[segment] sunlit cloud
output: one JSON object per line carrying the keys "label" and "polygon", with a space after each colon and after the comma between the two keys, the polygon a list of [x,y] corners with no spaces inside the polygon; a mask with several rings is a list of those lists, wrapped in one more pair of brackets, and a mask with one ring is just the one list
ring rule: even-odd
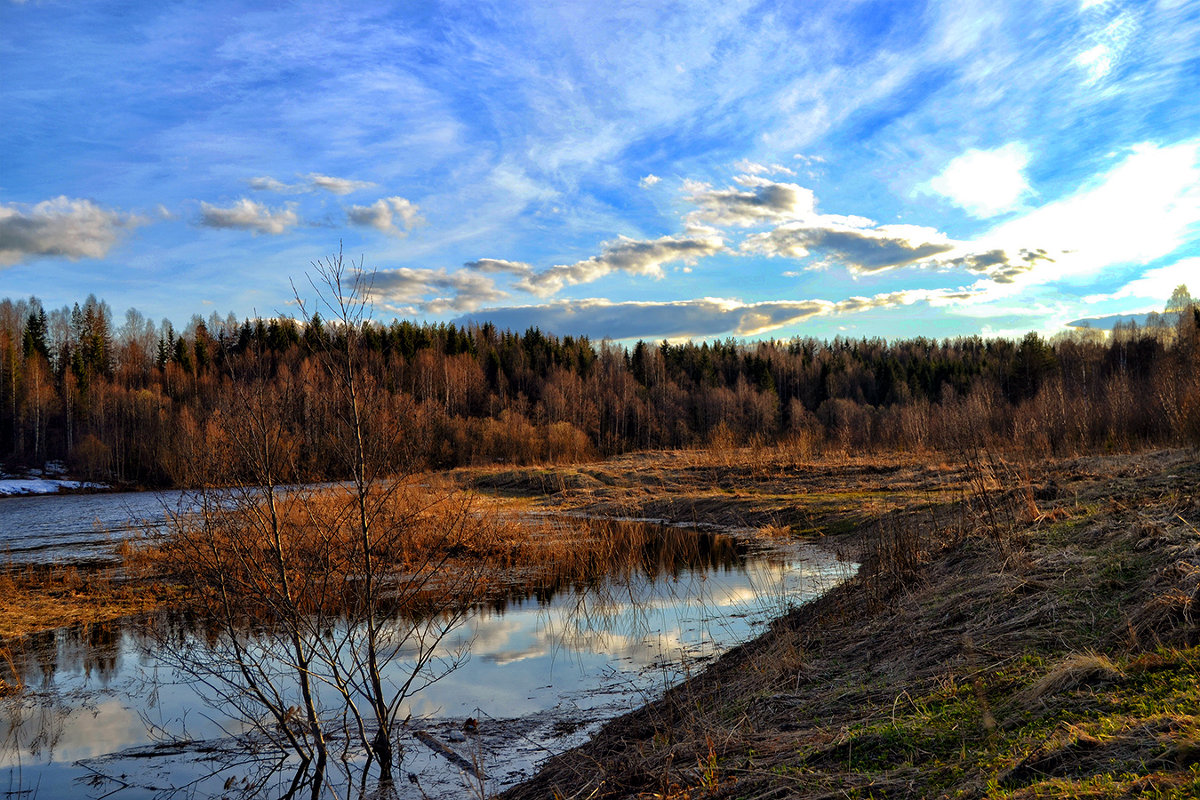
{"label": "sunlit cloud", "polygon": [[243,197],[230,207],[219,207],[202,201],[200,224],[210,228],[249,230],[254,232],[274,235],[281,234],[298,224],[299,219],[293,208],[273,209]]}
{"label": "sunlit cloud", "polygon": [[274,178],[267,176],[252,177],[246,181],[250,188],[256,191],[268,191],[282,193],[293,193],[298,191],[302,191],[306,188],[304,184],[286,184]]}
{"label": "sunlit cloud", "polygon": [[145,221],[135,215],[103,208],[86,199],[76,199],[60,196],[31,206],[20,204],[0,204],[0,266],[7,266],[39,257],[92,258],[104,258],[124,233]]}
{"label": "sunlit cloud", "polygon": [[493,303],[508,297],[507,293],[497,288],[491,278],[468,270],[447,271],[443,269],[411,268],[377,270],[373,276],[370,293],[373,300],[384,303],[394,310],[411,314],[437,314],[475,310],[485,303]]}
{"label": "sunlit cloud", "polygon": [[855,271],[872,272],[907,265],[953,250],[957,245],[935,229],[911,225],[890,225],[875,227],[857,227],[849,224],[822,220],[817,223],[792,223],[779,226],[770,231],[752,235],[743,242],[742,249],[746,253],[802,259],[814,253],[824,254]]}
{"label": "sunlit cloud", "polygon": [[1022,143],[1011,143],[991,150],[972,149],[953,159],[939,175],[930,180],[925,188],[945,197],[976,217],[991,217],[1016,208],[1032,190],[1024,174],[1031,156]]}
{"label": "sunlit cloud", "polygon": [[943,290],[910,290],[885,293],[869,297],[852,297],[839,301],[817,300],[773,301],[749,303],[731,299],[711,298],[661,302],[614,302],[598,298],[553,302],[539,305],[490,308],[459,318],[457,322],[490,321],[501,327],[519,330],[535,325],[550,332],[588,335],[593,338],[615,337],[623,339],[681,338],[686,337],[699,338],[725,335],[750,336],[760,335],[820,316],[830,316],[925,302],[932,304],[948,304],[976,297],[978,289],[960,288]]}
{"label": "sunlit cloud", "polygon": [[390,236],[402,237],[415,226],[424,221],[418,207],[403,197],[394,196],[380,199],[367,206],[352,205],[347,210],[347,218],[353,225],[371,227]]}
{"label": "sunlit cloud", "polygon": [[692,263],[696,260],[722,251],[725,247],[723,239],[717,235],[701,236],[667,236],[652,240],[636,240],[622,236],[604,244],[599,255],[568,265],[557,265],[543,271],[532,274],[515,283],[516,288],[542,296],[553,295],[567,285],[573,285],[595,281],[615,271],[636,275],[660,278],[664,275],[663,266],[673,262]]}
{"label": "sunlit cloud", "polygon": [[764,164],[744,159],[735,163],[734,166],[738,171],[745,174],[758,176],[770,174],[781,174],[791,176],[796,174],[794,170],[786,166],[779,164]]}
{"label": "sunlit cloud", "polygon": [[691,181],[684,185],[687,199],[699,207],[687,217],[689,222],[725,226],[747,227],[772,222],[810,218],[816,215],[815,200],[812,190],[793,183],[781,183],[750,175],[742,175],[735,179],[742,188],[713,189],[709,184]]}
{"label": "sunlit cloud", "polygon": [[981,274],[995,284],[1006,284],[1015,283],[1018,278],[1030,272],[1041,262],[1055,263],[1055,259],[1042,249],[1033,250],[1023,249],[1012,252],[1001,249],[971,252],[968,248],[961,248],[949,257],[933,259],[929,264],[944,269],[962,269]]}
{"label": "sunlit cloud", "polygon": [[372,182],[347,179],[313,173],[309,173],[306,177],[312,186],[339,195],[345,195],[360,190],[374,187],[376,184]]}
{"label": "sunlit cloud", "polygon": [[649,188],[659,183],[662,179],[658,176],[653,174],[648,174],[639,180],[639,185],[643,188]]}
{"label": "sunlit cloud", "polygon": [[1032,210],[981,235],[971,245],[977,251],[998,250],[1033,253],[1040,268],[1026,270],[1017,282],[1022,286],[1066,280],[1091,280],[1108,268],[1123,264],[1148,263],[1171,254],[1191,238],[1200,218],[1200,142],[1192,141],[1169,146],[1140,144],[1114,166],[1072,194]]}

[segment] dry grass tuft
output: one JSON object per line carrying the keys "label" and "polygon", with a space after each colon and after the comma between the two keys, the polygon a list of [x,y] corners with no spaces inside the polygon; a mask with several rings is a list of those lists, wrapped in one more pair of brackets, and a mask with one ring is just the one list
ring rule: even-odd
{"label": "dry grass tuft", "polygon": [[1157,529],[1154,537],[1159,543],[1159,548],[1174,555],[1174,559],[1162,567],[1153,578],[1149,597],[1133,610],[1129,617],[1127,634],[1131,645],[1138,646],[1178,645],[1193,646],[1200,643],[1200,544],[1166,544],[1190,535],[1176,526],[1176,531]]}
{"label": "dry grass tuft", "polygon": [[1078,653],[1067,657],[1052,667],[1048,673],[1014,697],[1014,706],[1027,710],[1043,705],[1048,698],[1068,692],[1081,686],[1093,686],[1117,681],[1124,677],[1124,673],[1106,656],[1093,653]]}

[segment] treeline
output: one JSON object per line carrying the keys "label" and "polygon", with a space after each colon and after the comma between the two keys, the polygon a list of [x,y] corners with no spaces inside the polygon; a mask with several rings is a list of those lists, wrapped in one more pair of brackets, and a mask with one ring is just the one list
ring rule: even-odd
{"label": "treeline", "polygon": [[351,347],[365,379],[364,410],[397,433],[395,459],[416,467],[574,460],[635,449],[772,445],[812,448],[948,449],[983,443],[1050,454],[1200,441],[1200,313],[1182,286],[1157,324],[1112,332],[1080,331],[1045,340],[1032,332],[1021,339],[852,339],[648,344],[625,348],[577,337],[440,324],[366,323],[354,337],[316,316],[302,321],[196,317],[180,332],[167,321],[157,325],[132,308],[118,326],[108,305],[91,296],[81,305],[47,312],[36,299],[0,301],[0,458],[11,467],[59,461],[92,478],[149,486],[187,481],[189,460],[201,449],[220,448],[225,424],[249,389],[270,395],[277,425],[292,449],[285,479],[337,479],[344,475],[327,355]]}

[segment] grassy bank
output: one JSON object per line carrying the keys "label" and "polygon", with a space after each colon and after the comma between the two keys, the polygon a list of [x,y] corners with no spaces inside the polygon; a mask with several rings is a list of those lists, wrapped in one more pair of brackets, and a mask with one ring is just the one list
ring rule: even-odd
{"label": "grassy bank", "polygon": [[[866,561],[860,577],[776,623],[764,637],[728,654],[706,672],[667,693],[665,698],[606,726],[590,744],[549,761],[535,780],[505,794],[507,798],[1044,797],[1196,797],[1200,792],[1200,503],[1200,468],[1187,453],[1154,453],[1021,466],[983,457],[959,466],[844,464],[845,481],[824,490],[867,522],[858,538]],[[790,526],[821,517],[805,505],[809,478],[796,476],[795,510],[772,512]],[[775,477],[741,484],[742,494],[774,492]],[[839,529],[828,538],[849,545],[856,537]],[[686,481],[677,481],[677,503],[689,492]]]}

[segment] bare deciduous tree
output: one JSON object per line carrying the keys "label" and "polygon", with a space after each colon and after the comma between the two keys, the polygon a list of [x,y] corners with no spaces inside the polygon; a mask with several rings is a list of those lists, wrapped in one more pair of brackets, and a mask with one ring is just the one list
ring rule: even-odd
{"label": "bare deciduous tree", "polygon": [[[469,497],[413,477],[395,394],[380,390],[360,338],[368,313],[369,277],[340,254],[315,264],[312,284],[329,321],[309,341],[325,371],[309,383],[273,368],[266,354],[246,362],[261,374],[230,381],[229,402],[213,422],[184,431],[181,461],[189,466],[188,482],[201,487],[232,483],[231,488],[197,490],[194,511],[174,516],[172,529],[159,546],[163,562],[195,589],[209,637],[183,636],[173,648],[175,665],[208,687],[212,701],[309,767],[314,795],[330,787],[325,775],[332,737],[344,741],[343,760],[366,755],[365,775],[377,763],[381,784],[391,784],[397,756],[397,734],[406,699],[454,669],[467,652],[446,646],[449,636],[463,622],[480,585],[482,563],[450,565],[454,554],[489,534],[492,521],[473,513]],[[319,487],[282,485],[294,478],[302,439],[286,422],[297,417],[287,406],[302,402],[321,407],[347,482]]]}

